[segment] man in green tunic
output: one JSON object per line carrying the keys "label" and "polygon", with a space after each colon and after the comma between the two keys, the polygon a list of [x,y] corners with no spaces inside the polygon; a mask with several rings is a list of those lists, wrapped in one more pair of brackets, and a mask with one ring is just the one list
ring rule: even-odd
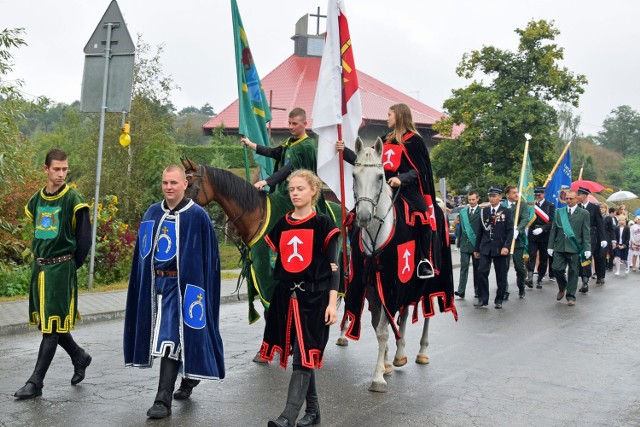
{"label": "man in green tunic", "polygon": [[[294,208],[290,203],[287,183],[287,179],[291,172],[298,169],[307,169],[317,173],[317,148],[314,142],[306,133],[307,120],[305,111],[301,108],[295,108],[290,111],[288,122],[291,135],[284,143],[275,148],[259,145],[251,141],[246,136],[240,140],[244,145],[262,155],[275,159],[274,173],[266,179],[257,182],[253,185],[259,189],[269,185],[271,195],[281,195],[289,203],[288,211]],[[330,216],[323,194],[321,193],[320,199],[316,205],[316,209],[320,212]]]}
{"label": "man in green tunic", "polygon": [[79,316],[77,309],[77,279],[76,270],[83,265],[91,245],[91,232],[89,207],[78,193],[64,182],[68,173],[68,162],[66,153],[58,149],[52,149],[46,155],[44,169],[47,176],[46,186],[31,197],[25,208],[26,215],[31,219],[34,227],[34,237],[31,248],[34,255],[29,301],[29,325],[38,327],[43,334],[35,369],[25,385],[13,394],[19,399],[29,399],[42,395],[43,380],[59,344],[69,355],[75,370],[70,383],[75,386],[85,378],[85,369],[91,364],[91,356],[80,347],[73,339],[70,332]]}

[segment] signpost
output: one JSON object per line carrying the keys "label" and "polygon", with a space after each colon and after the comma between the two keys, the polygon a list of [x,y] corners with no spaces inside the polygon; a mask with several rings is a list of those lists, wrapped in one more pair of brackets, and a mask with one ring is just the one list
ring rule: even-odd
{"label": "signpost", "polygon": [[84,48],[85,58],[81,99],[81,112],[100,112],[100,123],[96,175],[96,182],[92,230],[92,241],[89,272],[88,289],[92,289],[95,266],[95,254],[100,182],[105,119],[106,112],[118,112],[124,114],[130,111],[135,55],[135,47],[130,36],[116,0],[112,0],[98,25]]}

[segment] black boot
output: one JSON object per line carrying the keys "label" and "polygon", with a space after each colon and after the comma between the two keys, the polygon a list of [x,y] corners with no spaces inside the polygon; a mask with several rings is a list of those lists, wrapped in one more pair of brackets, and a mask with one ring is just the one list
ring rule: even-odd
{"label": "black boot", "polygon": [[588,285],[589,279],[589,277],[582,277],[582,285],[580,290],[578,292],[587,293],[589,289]]}
{"label": "black boot", "polygon": [[310,375],[310,379],[308,389],[306,395],[306,405],[305,414],[297,423],[297,427],[307,427],[321,423],[321,419],[318,398],[315,380],[315,370],[311,370]]}
{"label": "black boot", "polygon": [[69,354],[74,367],[74,373],[71,379],[71,384],[76,385],[85,379],[85,370],[90,364],[92,360],[91,356],[78,345],[73,339],[70,333],[65,333],[63,334],[59,334],[58,344]]}
{"label": "black boot", "polygon": [[296,425],[296,421],[305,398],[309,384],[310,378],[310,371],[308,370],[296,369],[295,366],[289,384],[286,407],[279,417],[275,420],[270,420],[268,423],[268,427],[292,427]]}
{"label": "black boot", "polygon": [[198,380],[186,378],[183,378],[179,387],[177,391],[173,395],[174,399],[179,400],[185,400],[189,398],[192,393],[193,388],[197,386],[201,382]]}
{"label": "black boot", "polygon": [[58,334],[44,334],[40,345],[37,362],[33,372],[25,385],[13,394],[15,398],[22,399],[31,399],[42,395],[43,381],[56,351],[58,343]]}
{"label": "black boot", "polygon": [[162,357],[161,360],[159,380],[158,391],[155,398],[153,406],[147,411],[147,416],[155,419],[168,417],[171,413],[172,396],[175,386],[175,382],[177,378],[179,362],[168,357]]}

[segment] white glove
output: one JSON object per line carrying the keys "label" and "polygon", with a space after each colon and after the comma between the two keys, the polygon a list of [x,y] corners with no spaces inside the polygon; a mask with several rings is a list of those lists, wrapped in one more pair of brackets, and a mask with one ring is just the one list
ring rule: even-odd
{"label": "white glove", "polygon": [[543,232],[542,228],[536,228],[532,231],[533,235],[537,235],[536,236],[542,233]]}
{"label": "white glove", "polygon": [[591,257],[591,252],[589,251],[585,251],[584,254],[586,259],[592,258]]}
{"label": "white glove", "polygon": [[601,244],[601,248],[605,248],[607,245],[607,241],[601,241],[600,246]]}
{"label": "white glove", "polygon": [[547,252],[549,256],[553,256],[554,250],[552,249],[547,249]]}
{"label": "white glove", "polygon": [[514,232],[513,239],[517,239],[519,234],[519,229],[518,231],[517,227],[514,227]]}

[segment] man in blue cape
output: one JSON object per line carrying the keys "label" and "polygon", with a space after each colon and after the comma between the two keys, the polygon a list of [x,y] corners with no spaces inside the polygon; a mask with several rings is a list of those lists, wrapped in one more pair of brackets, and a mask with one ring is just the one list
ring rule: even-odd
{"label": "man in blue cape", "polygon": [[[171,414],[172,397],[186,400],[200,380],[222,379],[225,375],[222,340],[218,331],[220,295],[220,262],[216,237],[208,215],[202,208],[183,196],[188,185],[183,169],[177,165],[170,165],[164,170],[162,180],[163,201],[152,205],[145,214],[140,225],[134,252],[125,314],[124,353],[126,366],[150,368],[155,357],[161,357],[158,391],[153,405],[146,414],[151,418],[163,418]],[[178,372],[184,376],[179,390],[173,395]]]}

